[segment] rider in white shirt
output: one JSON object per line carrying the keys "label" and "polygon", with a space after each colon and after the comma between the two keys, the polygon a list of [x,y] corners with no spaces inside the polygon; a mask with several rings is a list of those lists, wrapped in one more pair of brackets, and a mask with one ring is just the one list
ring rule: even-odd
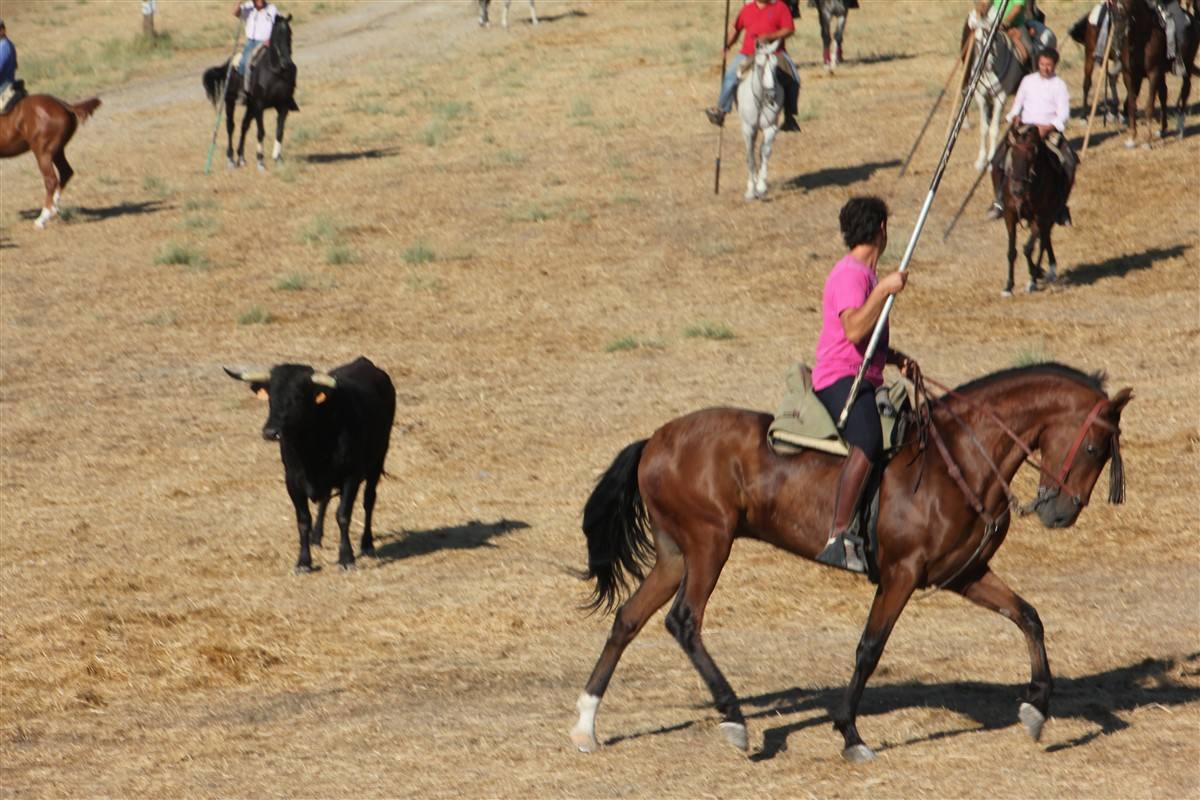
{"label": "rider in white shirt", "polygon": [[[1073,185],[1078,159],[1070,145],[1062,135],[1070,113],[1070,96],[1066,83],[1054,73],[1060,56],[1055,49],[1047,48],[1038,55],[1038,72],[1026,76],[1020,84],[1011,110],[1005,118],[1011,123],[1016,119],[1020,124],[1036,126],[1042,140],[1061,163],[1066,179],[1064,198],[1068,196]],[[993,161],[993,179],[996,192],[993,205],[987,214],[987,219],[997,219],[1003,215],[1002,193],[1003,177],[1008,151],[1007,135],[996,151]],[[1058,219],[1059,224],[1070,224],[1070,215],[1064,200]]]}
{"label": "rider in white shirt", "polygon": [[274,22],[278,15],[276,6],[263,0],[239,0],[235,6],[234,15],[245,21],[246,42],[236,69],[243,78],[243,90],[249,94],[250,82],[250,68],[253,60],[258,51],[269,43],[270,37]]}

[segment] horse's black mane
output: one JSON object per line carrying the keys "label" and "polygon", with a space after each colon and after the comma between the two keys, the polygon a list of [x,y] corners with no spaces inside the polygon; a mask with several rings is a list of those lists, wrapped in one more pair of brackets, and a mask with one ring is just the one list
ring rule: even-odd
{"label": "horse's black mane", "polygon": [[957,392],[968,392],[1007,378],[1042,372],[1053,374],[1070,379],[1083,384],[1103,394],[1106,375],[1102,372],[1088,374],[1069,366],[1054,362],[1044,362],[1021,367],[1017,367],[1001,370],[972,380],[956,388]]}

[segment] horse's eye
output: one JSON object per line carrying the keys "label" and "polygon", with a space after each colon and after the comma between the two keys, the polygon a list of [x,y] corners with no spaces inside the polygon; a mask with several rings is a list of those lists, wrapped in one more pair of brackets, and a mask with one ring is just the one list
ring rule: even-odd
{"label": "horse's eye", "polygon": [[1096,456],[1098,453],[1098,449],[1094,446],[1088,442],[1085,447],[1086,451],[1089,455]]}

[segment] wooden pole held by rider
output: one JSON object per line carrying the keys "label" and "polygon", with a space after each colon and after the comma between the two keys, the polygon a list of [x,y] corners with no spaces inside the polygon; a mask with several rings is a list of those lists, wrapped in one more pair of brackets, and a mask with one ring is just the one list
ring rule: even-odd
{"label": "wooden pole held by rider", "polygon": [[242,29],[242,21],[239,17],[235,30],[234,44],[225,77],[225,81],[221,89],[221,95],[218,99],[216,116],[212,136],[204,170],[205,175],[210,174],[212,160],[218,136],[220,122],[225,102],[224,96],[228,89],[228,84],[237,55],[237,50]]}
{"label": "wooden pole held by rider", "polygon": [[[730,0],[726,0],[724,24],[722,31],[722,62],[720,76],[723,85],[724,78],[727,66],[729,18],[730,14]],[[715,159],[714,194],[719,195],[721,160],[724,127],[722,124],[719,129],[717,154]]]}
{"label": "wooden pole held by rider", "polygon": [[[1108,32],[1105,50],[1101,66],[1100,77],[1103,89],[1103,93],[1107,96],[1108,81],[1107,66],[1111,52],[1114,33],[1110,15]],[[1084,139],[1081,150],[1081,156],[1086,154],[1089,144],[1092,125],[1097,108],[1099,98],[1101,93],[1095,93],[1087,122]]]}
{"label": "wooden pole held by rider", "polygon": [[[968,92],[962,96],[955,122],[943,151],[898,270],[902,273],[906,271],[927,218],[939,185],[949,161],[956,140],[966,114],[968,103],[982,75],[987,59],[981,56],[976,62]],[[895,295],[889,295],[873,331],[845,404],[836,422],[838,429],[843,431],[849,413],[866,371],[882,336],[882,332],[895,300]],[[1001,22],[1010,4],[1010,0],[1002,0],[980,53],[988,53]]]}

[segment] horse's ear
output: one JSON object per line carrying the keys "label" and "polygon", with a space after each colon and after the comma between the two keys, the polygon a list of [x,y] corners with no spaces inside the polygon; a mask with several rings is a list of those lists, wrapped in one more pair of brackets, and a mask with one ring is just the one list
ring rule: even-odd
{"label": "horse's ear", "polygon": [[289,13],[285,18],[285,21],[290,24],[293,18],[293,15]]}
{"label": "horse's ear", "polygon": [[1118,391],[1116,395],[1110,400],[1110,407],[1115,414],[1119,416],[1125,406],[1133,397],[1133,391],[1131,387],[1125,387]]}

